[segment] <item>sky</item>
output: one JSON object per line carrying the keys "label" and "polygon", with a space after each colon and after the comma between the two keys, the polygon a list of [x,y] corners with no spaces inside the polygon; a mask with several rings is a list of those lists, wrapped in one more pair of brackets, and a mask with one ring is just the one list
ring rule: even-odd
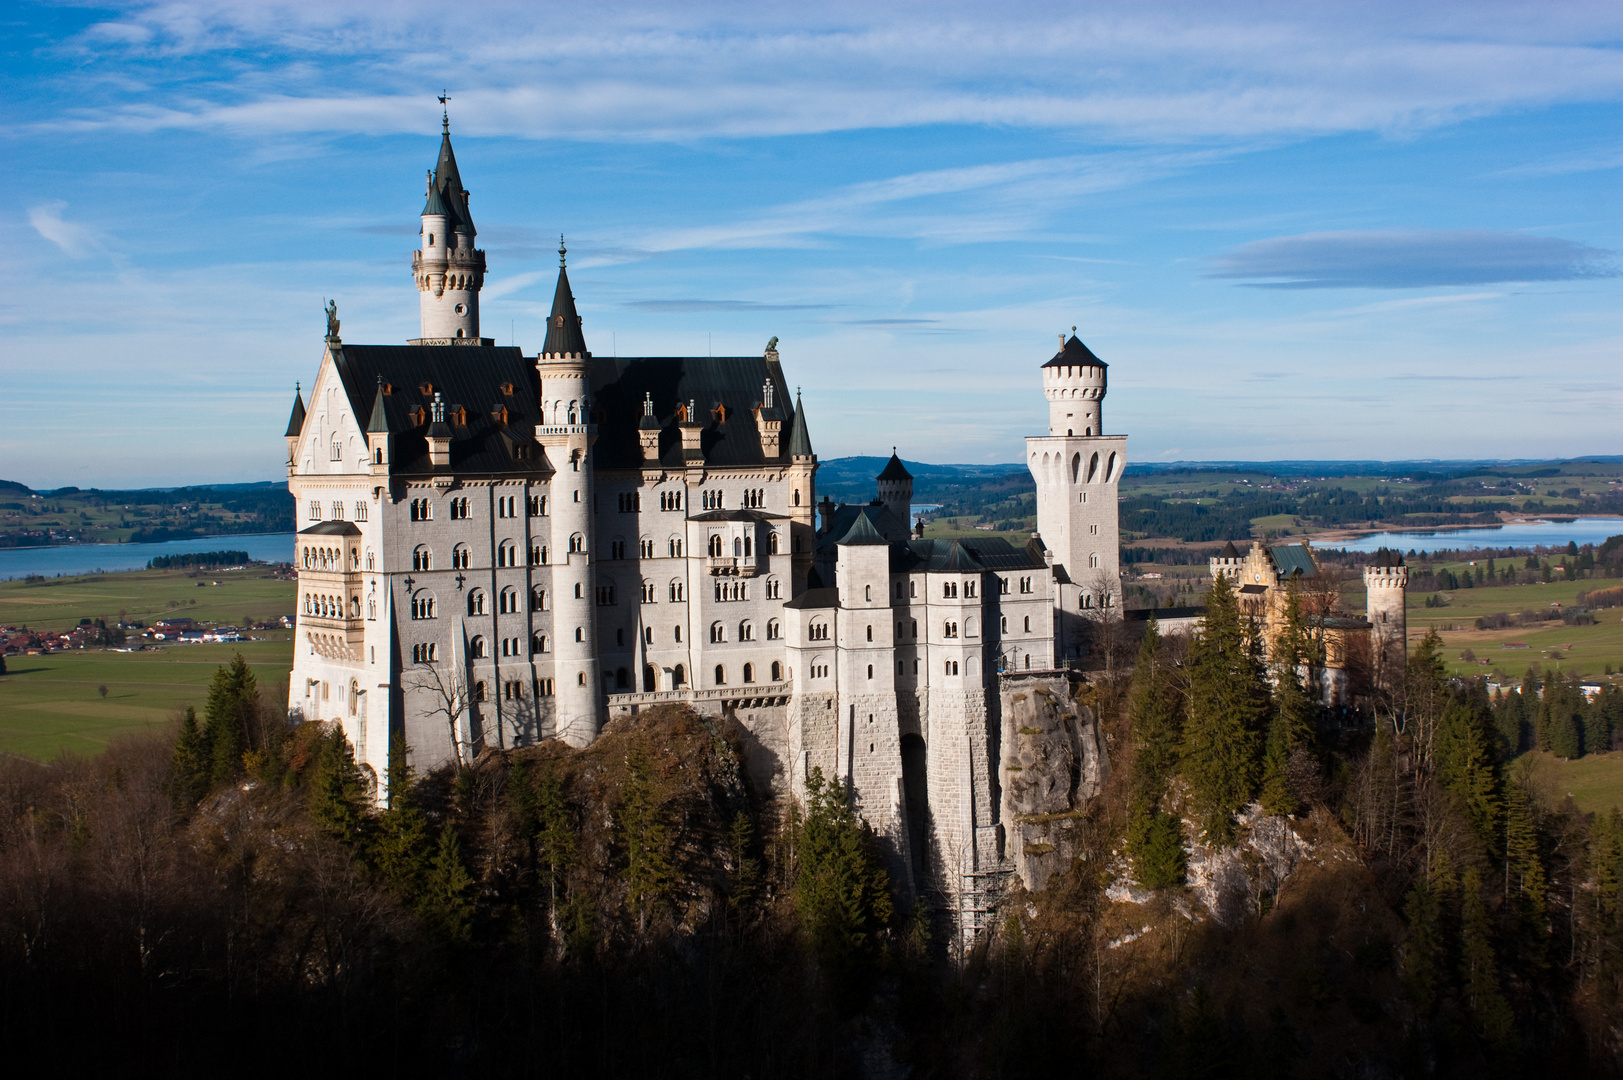
{"label": "sky", "polygon": [[889,453],[929,462],[1018,462],[1024,436],[1047,432],[1038,368],[1072,329],[1111,369],[1103,422],[1136,460],[1534,458],[1623,453],[1623,6],[1615,4],[525,4],[165,3],[94,6],[11,1],[0,14],[7,119],[0,131],[12,195],[0,209],[0,389],[0,477],[35,486],[127,487],[279,479],[295,381],[309,385],[321,361],[324,299],[336,299],[346,342],[395,343],[419,335],[411,268],[426,175],[438,152],[442,92],[487,267],[482,333],[533,354],[543,340],[562,233],[589,347],[600,355],[750,355],[775,335],[820,457]]}

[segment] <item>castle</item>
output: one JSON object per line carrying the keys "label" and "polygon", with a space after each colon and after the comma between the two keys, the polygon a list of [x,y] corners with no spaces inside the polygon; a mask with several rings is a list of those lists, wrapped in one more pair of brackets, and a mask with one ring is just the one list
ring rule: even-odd
{"label": "castle", "polygon": [[446,127],[421,214],[421,242],[411,265],[420,300],[420,336],[398,346],[344,343],[334,309],[308,402],[297,392],[286,434],[288,482],[302,520],[295,553],[300,597],[289,707],[298,717],[340,724],[364,769],[379,779],[402,740],[418,769],[553,737],[583,746],[608,718],[662,702],[686,702],[704,714],[735,716],[749,733],[749,768],[758,786],[797,791],[813,767],[845,783],[909,880],[984,873],[1006,865],[998,773],[1003,684],[1050,671],[1085,652],[1089,619],[1120,606],[1116,490],[1126,462],[1126,437],[1104,434],[1105,366],[1073,334],[1041,369],[1050,427],[1025,447],[1038,490],[1039,531],[1020,547],[998,538],[932,542],[910,534],[912,477],[893,454],[868,505],[817,504],[817,466],[806,409],[791,395],[774,338],[761,356],[602,358],[589,352],[560,243],[560,268],[545,341],[534,357],[480,336],[479,301],[486,265]]}

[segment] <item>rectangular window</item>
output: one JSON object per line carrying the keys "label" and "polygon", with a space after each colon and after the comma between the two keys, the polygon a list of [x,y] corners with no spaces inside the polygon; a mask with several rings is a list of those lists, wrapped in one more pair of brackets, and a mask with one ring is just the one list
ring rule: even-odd
{"label": "rectangular window", "polygon": [[363,522],[368,520],[368,511],[367,504],[362,500],[358,500],[355,505],[354,521]]}
{"label": "rectangular window", "polygon": [[554,680],[549,678],[538,679],[538,696],[551,697],[555,695],[554,684]]}
{"label": "rectangular window", "polygon": [[309,520],[318,521],[322,520],[322,516],[321,503],[317,500],[312,500],[309,505]]}

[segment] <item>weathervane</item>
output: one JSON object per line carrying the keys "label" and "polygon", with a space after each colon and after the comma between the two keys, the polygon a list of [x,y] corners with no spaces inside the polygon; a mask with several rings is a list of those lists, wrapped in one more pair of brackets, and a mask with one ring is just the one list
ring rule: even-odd
{"label": "weathervane", "polygon": [[442,105],[442,124],[444,132],[448,134],[448,112],[447,103],[452,99],[447,90],[442,89],[442,94],[438,96],[438,100]]}

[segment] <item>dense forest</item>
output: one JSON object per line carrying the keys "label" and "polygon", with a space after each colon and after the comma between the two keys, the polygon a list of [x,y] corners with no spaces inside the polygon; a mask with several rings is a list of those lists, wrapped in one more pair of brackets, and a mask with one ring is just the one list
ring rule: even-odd
{"label": "dense forest", "polygon": [[[1075,689],[1098,717],[1113,761],[1107,785],[1086,811],[1079,857],[1041,893],[1007,892],[988,930],[966,950],[931,901],[912,904],[892,890],[876,841],[840,788],[815,775],[797,803],[752,790],[741,766],[739,728],[672,706],[613,722],[584,750],[549,743],[418,776],[397,756],[381,809],[342,736],[316,723],[288,729],[241,659],[218,672],[200,714],[188,709],[167,735],[125,741],[97,759],[0,760],[0,1028],[17,1069],[200,1076],[361,1070],[402,1075],[941,1077],[1077,1073],[1127,1077],[1609,1074],[1623,1061],[1618,1022],[1623,963],[1623,816],[1583,814],[1508,762],[1527,745],[1575,755],[1623,732],[1623,701],[1610,689],[1592,704],[1555,678],[1491,700],[1480,682],[1449,682],[1429,637],[1394,684],[1356,715],[1322,713],[1296,672],[1323,648],[1295,608],[1270,671],[1223,578],[1209,592],[1206,631],[1193,640],[1147,633],[1136,663]],[[1224,861],[1243,883],[1241,906],[1225,915],[1201,906],[1202,879]]]}
{"label": "dense forest", "polygon": [[270,483],[121,491],[70,487],[37,494],[19,484],[0,481],[0,547],[20,547],[79,542],[156,542],[211,535],[237,535],[292,531],[294,525],[293,500],[285,486]]}

